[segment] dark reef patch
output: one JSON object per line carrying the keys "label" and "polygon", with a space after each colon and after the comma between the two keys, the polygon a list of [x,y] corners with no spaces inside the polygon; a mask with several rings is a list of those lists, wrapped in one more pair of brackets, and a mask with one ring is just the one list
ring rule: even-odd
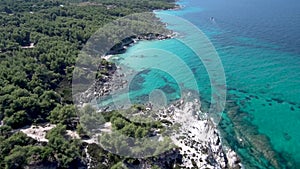
{"label": "dark reef patch", "polygon": [[250,98],[255,98],[255,96],[253,95],[249,95]]}
{"label": "dark reef patch", "polygon": [[129,85],[129,90],[132,91],[132,90],[135,91],[143,89],[143,83],[145,82],[145,78],[139,74],[138,75],[134,77],[132,81]]}
{"label": "dark reef patch", "polygon": [[237,90],[242,93],[248,93],[244,90]]}
{"label": "dark reef patch", "polygon": [[197,68],[193,68],[191,69],[194,74],[197,72]]}
{"label": "dark reef patch", "polygon": [[146,75],[150,73],[152,71],[149,69],[144,69],[146,70],[141,70],[143,71],[139,72],[139,76],[141,74]]}
{"label": "dark reef patch", "polygon": [[284,100],[275,98],[272,98],[273,101],[275,101],[280,104],[284,102]]}
{"label": "dark reef patch", "polygon": [[248,101],[252,100],[251,99],[251,98],[247,96],[245,99]]}
{"label": "dark reef patch", "polygon": [[291,137],[288,133],[284,132],[283,135],[285,140],[289,141],[290,139],[291,141]]}
{"label": "dark reef patch", "polygon": [[166,93],[169,94],[175,93],[176,91],[176,89],[175,89],[171,86],[167,84],[167,85],[164,86],[159,88],[160,89]]}
{"label": "dark reef patch", "polygon": [[288,101],[288,103],[295,106],[297,104],[294,102]]}

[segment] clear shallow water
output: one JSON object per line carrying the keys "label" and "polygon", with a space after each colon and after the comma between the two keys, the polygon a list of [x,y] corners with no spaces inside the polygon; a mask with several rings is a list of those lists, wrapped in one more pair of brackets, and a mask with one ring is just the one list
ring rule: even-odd
{"label": "clear shallow water", "polygon": [[[226,75],[228,94],[227,108],[220,126],[223,133],[224,141],[239,153],[246,168],[270,168],[274,166],[278,168],[300,168],[300,42],[300,3],[294,0],[268,0],[260,1],[234,0],[230,1],[212,0],[184,0],[177,2],[185,7],[181,10],[175,11],[163,11],[157,12],[158,17],[163,13],[179,16],[188,20],[197,26],[207,35],[214,45],[222,61]],[[142,98],[146,99],[153,89],[162,89],[167,95],[167,99],[171,100],[180,97],[178,86],[182,85],[188,88],[196,89],[192,80],[196,79],[203,102],[210,101],[211,86],[205,68],[192,51],[178,41],[172,39],[163,41],[143,41],[128,49],[126,53],[121,55],[122,63],[136,70],[140,70],[148,65],[155,64],[177,75],[174,79],[173,75],[166,75],[157,68],[140,74],[134,80],[139,82],[137,86],[131,86],[131,97],[137,101]],[[176,20],[170,20],[161,16],[164,22],[168,23],[169,28],[177,32],[186,39],[193,40],[193,32],[183,25],[176,25]],[[170,51],[181,59],[176,61],[175,57],[169,57],[160,51],[147,52],[147,49],[160,49],[164,51]],[[190,72],[181,70],[182,65],[187,65],[195,77],[190,76]],[[210,17],[215,17],[214,21],[210,21]]]}

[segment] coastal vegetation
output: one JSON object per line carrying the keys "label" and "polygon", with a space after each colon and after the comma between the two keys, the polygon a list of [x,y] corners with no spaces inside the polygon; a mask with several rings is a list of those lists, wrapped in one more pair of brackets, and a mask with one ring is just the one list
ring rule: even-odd
{"label": "coastal vegetation", "polygon": [[[66,136],[66,129],[78,130],[80,135],[86,135],[83,127],[78,123],[77,116],[72,100],[71,81],[76,59],[80,51],[94,32],[100,27],[120,17],[139,12],[150,12],[154,9],[168,9],[174,7],[173,0],[130,0],[126,1],[118,0],[96,0],[87,2],[83,0],[55,0],[49,1],[31,0],[21,1],[1,0],[0,5],[0,110],[0,168],[24,168],[49,166],[55,168],[76,168],[80,166],[87,166],[84,160],[84,142]],[[47,133],[48,142],[40,142],[27,136],[23,133],[19,132],[19,128],[34,124],[50,123],[58,125]],[[129,123],[115,113],[113,127],[125,133],[139,137],[149,134],[149,126],[141,127],[135,124]],[[96,156],[103,157],[109,161],[108,167],[119,168],[121,161],[126,159],[101,150],[95,152]],[[108,72],[103,71],[97,74],[99,78]],[[93,166],[102,165],[99,162]],[[106,66],[111,65],[106,62]]]}

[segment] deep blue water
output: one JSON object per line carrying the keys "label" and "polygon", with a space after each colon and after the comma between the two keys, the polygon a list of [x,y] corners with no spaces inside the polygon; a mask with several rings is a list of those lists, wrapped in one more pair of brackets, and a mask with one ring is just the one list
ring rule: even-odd
{"label": "deep blue water", "polygon": [[[177,2],[184,7],[176,11],[160,11],[156,13],[164,22],[168,23],[168,27],[177,32],[184,39],[192,41],[195,34],[189,26],[182,25],[177,22],[162,15],[167,14],[181,17],[189,21],[203,31],[214,46],[221,59],[225,71],[227,86],[227,98],[226,109],[223,114],[223,118],[219,126],[225,143],[238,152],[246,168],[300,168],[300,162],[300,38],[300,2],[295,0],[232,0],[228,1],[216,0],[184,0]],[[148,66],[156,65],[158,69],[142,72],[135,78],[136,82],[131,85],[131,97],[140,100],[147,97],[153,89],[160,89],[165,92],[168,99],[172,100],[180,97],[178,86],[183,85],[188,88],[195,89],[192,82],[195,78],[197,85],[203,103],[209,104],[212,90],[206,69],[191,50],[186,46],[175,39],[161,41],[143,41],[128,49],[125,54],[119,56],[124,59],[120,63],[139,71]],[[163,69],[175,74],[166,74],[159,70]],[[163,51],[169,51],[175,55],[166,55]],[[187,65],[190,71],[186,71],[182,65]],[[177,57],[181,60],[173,59]]]}

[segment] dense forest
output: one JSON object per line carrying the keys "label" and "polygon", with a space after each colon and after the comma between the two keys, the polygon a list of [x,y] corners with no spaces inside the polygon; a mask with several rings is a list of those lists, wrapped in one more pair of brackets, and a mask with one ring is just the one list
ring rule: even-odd
{"label": "dense forest", "polygon": [[[156,9],[168,9],[174,7],[173,0],[96,0],[92,1],[80,0],[0,0],[0,7],[0,119],[1,123],[0,132],[0,168],[14,169],[19,168],[33,168],[37,166],[46,165],[51,168],[72,168],[87,167],[82,159],[84,155],[83,148],[84,144],[78,139],[71,139],[65,136],[66,129],[77,130],[80,135],[85,135],[79,123],[71,123],[77,116],[72,100],[72,91],[71,86],[73,69],[78,54],[93,33],[100,27],[113,20],[133,13],[149,11]],[[42,143],[28,137],[16,129],[33,124],[49,123],[58,124],[45,137],[50,141]],[[106,158],[109,162],[105,165],[95,164],[98,168],[120,168],[120,161],[134,161],[107,152],[96,145],[91,145],[89,151],[100,159]],[[113,127],[135,136],[144,136],[149,131],[149,126],[142,128],[124,120],[116,113],[112,113],[111,117],[106,118],[113,118]],[[132,127],[124,127],[128,124]]]}

